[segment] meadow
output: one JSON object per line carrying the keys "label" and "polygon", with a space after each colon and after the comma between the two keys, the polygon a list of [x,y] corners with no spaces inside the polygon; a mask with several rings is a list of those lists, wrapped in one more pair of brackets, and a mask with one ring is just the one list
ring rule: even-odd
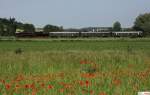
{"label": "meadow", "polygon": [[136,95],[140,91],[150,91],[150,38],[144,39],[140,38],[134,39],[108,39],[85,39],[67,40],[63,39],[59,40],[13,40],[0,40],[0,95]]}

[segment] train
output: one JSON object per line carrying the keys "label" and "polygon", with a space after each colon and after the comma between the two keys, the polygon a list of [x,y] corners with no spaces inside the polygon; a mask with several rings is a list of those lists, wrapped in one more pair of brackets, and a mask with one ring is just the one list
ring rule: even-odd
{"label": "train", "polygon": [[24,32],[16,33],[16,37],[43,37],[58,38],[69,38],[84,37],[141,37],[143,36],[143,32],[141,31],[122,31],[118,32],[117,30],[117,32],[113,31],[114,32]]}

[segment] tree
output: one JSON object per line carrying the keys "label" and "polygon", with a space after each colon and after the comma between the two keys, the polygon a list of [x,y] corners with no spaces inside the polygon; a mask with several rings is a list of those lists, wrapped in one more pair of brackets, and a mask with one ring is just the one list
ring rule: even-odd
{"label": "tree", "polygon": [[16,27],[16,22],[15,18],[10,18],[9,20],[8,31],[8,35],[11,36],[15,35],[16,29],[17,25]]}
{"label": "tree", "polygon": [[24,31],[27,32],[35,32],[35,28],[33,24],[24,24],[23,27]]}
{"label": "tree", "polygon": [[0,36],[4,35],[3,34],[4,28],[2,23],[0,23]]}
{"label": "tree", "polygon": [[44,28],[44,32],[53,32],[62,31],[63,29],[62,25],[61,27],[60,27],[48,24],[49,25],[45,25]]}
{"label": "tree", "polygon": [[144,13],[146,14],[142,14],[137,17],[134,23],[134,24],[133,28],[138,31],[143,31],[143,32],[145,36],[150,35],[150,13]]}
{"label": "tree", "polygon": [[116,21],[113,25],[113,29],[111,30],[116,31],[121,31],[121,26],[120,22]]}

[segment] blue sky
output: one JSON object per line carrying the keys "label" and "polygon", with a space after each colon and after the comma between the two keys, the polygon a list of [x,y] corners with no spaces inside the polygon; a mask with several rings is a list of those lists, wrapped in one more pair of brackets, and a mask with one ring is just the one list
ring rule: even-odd
{"label": "blue sky", "polygon": [[150,12],[150,0],[0,0],[0,17],[14,17],[19,21],[21,21],[25,23],[32,23],[36,26],[38,27],[42,27],[47,24],[51,24],[55,25],[64,26],[64,28],[71,28],[69,27],[78,28],[92,26],[112,26],[112,24],[116,21],[120,21],[123,27],[127,27],[132,26],[135,19],[138,15],[146,12]]}

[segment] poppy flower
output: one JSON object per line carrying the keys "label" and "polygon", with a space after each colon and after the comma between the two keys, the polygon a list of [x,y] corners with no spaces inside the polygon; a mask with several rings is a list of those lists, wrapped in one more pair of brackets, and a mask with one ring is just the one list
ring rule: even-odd
{"label": "poppy flower", "polygon": [[62,88],[58,90],[60,91],[58,92],[63,93],[64,91],[64,89]]}
{"label": "poppy flower", "polygon": [[45,84],[43,83],[40,85],[43,89],[45,86]]}
{"label": "poppy flower", "polygon": [[26,83],[25,88],[30,88],[30,86],[31,85],[27,84]]}
{"label": "poppy flower", "polygon": [[52,85],[48,85],[48,89],[52,89],[54,87]]}
{"label": "poppy flower", "polygon": [[34,83],[30,85],[30,88],[34,89],[35,87]]}
{"label": "poppy flower", "polygon": [[5,84],[5,80],[0,80],[1,83]]}
{"label": "poppy flower", "polygon": [[70,84],[66,84],[65,83],[64,88],[68,89],[72,88],[72,85]]}
{"label": "poppy flower", "polygon": [[82,76],[80,77],[87,78],[95,78],[96,75],[92,73],[85,73],[80,75]]}
{"label": "poppy flower", "polygon": [[116,86],[122,85],[121,84],[121,80],[117,79],[113,80],[112,83]]}
{"label": "poppy flower", "polygon": [[83,86],[84,84],[84,82],[80,80],[79,82],[80,86]]}
{"label": "poppy flower", "polygon": [[86,60],[82,60],[81,59],[80,64],[87,64],[90,63]]}
{"label": "poppy flower", "polygon": [[10,84],[6,84],[5,87],[8,91],[11,87],[11,85]]}
{"label": "poppy flower", "polygon": [[15,85],[15,88],[19,88],[20,87],[17,83],[17,85]]}
{"label": "poppy flower", "polygon": [[89,81],[87,80],[86,79],[85,83],[88,88],[89,85]]}

